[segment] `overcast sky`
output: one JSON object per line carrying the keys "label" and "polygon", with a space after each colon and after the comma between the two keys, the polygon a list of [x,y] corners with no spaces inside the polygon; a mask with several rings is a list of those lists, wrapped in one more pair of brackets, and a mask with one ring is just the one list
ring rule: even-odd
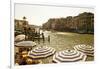
{"label": "overcast sky", "polygon": [[58,18],[70,16],[75,16],[79,14],[80,13],[86,12],[90,12],[94,13],[94,9],[90,8],[78,8],[68,7],[64,7],[50,6],[45,6],[41,5],[43,6],[38,5],[34,5],[20,4],[15,4],[15,19],[22,19],[23,15],[24,16],[28,19],[26,20],[29,21],[29,24],[38,25],[42,25],[44,23],[48,21],[48,19],[53,18]]}

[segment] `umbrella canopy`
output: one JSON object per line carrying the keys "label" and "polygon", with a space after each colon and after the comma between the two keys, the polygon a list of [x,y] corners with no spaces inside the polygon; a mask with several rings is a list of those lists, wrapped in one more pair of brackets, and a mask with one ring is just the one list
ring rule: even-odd
{"label": "umbrella canopy", "polygon": [[54,54],[55,53],[55,49],[51,47],[44,46],[42,47],[38,47],[34,49],[28,53],[28,56],[34,59],[43,58],[47,57]]}
{"label": "umbrella canopy", "polygon": [[82,52],[89,56],[93,56],[94,52],[94,48],[92,46],[83,44],[81,45],[75,45],[74,49]]}
{"label": "umbrella canopy", "polygon": [[19,34],[21,35],[17,35],[15,38],[15,41],[20,41],[25,40],[25,35],[23,34]]}
{"label": "umbrella canopy", "polygon": [[17,47],[21,47],[24,46],[22,47],[32,46],[36,46],[36,43],[32,41],[22,41],[15,44]]}
{"label": "umbrella canopy", "polygon": [[87,56],[83,53],[75,50],[65,50],[63,51],[57,52],[53,57],[53,61],[57,63],[68,62],[82,61],[85,61]]}

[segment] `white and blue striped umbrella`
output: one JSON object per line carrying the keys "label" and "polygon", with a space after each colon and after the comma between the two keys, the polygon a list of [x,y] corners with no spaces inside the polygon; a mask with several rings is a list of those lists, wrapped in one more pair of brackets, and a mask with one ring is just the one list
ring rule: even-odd
{"label": "white and blue striped umbrella", "polygon": [[53,56],[53,62],[59,63],[68,62],[74,62],[81,61],[85,61],[87,56],[83,53],[75,50],[66,50],[58,52]]}
{"label": "white and blue striped umbrella", "polygon": [[33,50],[28,53],[28,56],[34,59],[43,58],[47,57],[54,54],[55,53],[55,49],[51,47],[44,46],[42,47],[37,47],[33,49]]}
{"label": "white and blue striped umbrella", "polygon": [[93,53],[94,55],[94,50],[93,46],[82,44],[80,45],[75,45],[74,49],[82,52],[89,56],[94,56]]}

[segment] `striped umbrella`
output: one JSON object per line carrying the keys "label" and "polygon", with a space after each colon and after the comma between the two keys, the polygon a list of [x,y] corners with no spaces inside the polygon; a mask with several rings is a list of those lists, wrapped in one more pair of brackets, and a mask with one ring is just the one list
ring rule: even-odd
{"label": "striped umbrella", "polygon": [[75,50],[66,50],[58,52],[53,56],[53,62],[59,63],[66,62],[72,62],[81,61],[85,61],[87,56],[83,53]]}
{"label": "striped umbrella", "polygon": [[81,45],[75,45],[74,49],[82,52],[89,56],[93,56],[94,52],[94,48],[92,46],[83,44]]}
{"label": "striped umbrella", "polygon": [[37,47],[28,53],[28,56],[34,59],[43,58],[47,57],[54,54],[55,53],[55,49],[51,47],[44,46],[42,47]]}

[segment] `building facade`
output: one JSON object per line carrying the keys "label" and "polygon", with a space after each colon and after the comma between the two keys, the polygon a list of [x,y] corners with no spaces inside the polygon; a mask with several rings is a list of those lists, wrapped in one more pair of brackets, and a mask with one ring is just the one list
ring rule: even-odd
{"label": "building facade", "polygon": [[74,16],[69,16],[65,18],[56,18],[52,19],[54,18],[48,20],[48,23],[47,21],[44,25],[43,23],[43,28],[47,29],[51,29],[55,30],[62,31],[77,32],[88,33],[93,33],[94,31],[94,14],[89,12],[85,12],[83,13],[78,14],[80,15]]}
{"label": "building facade", "polygon": [[80,14],[76,17],[76,22],[74,21],[76,23],[74,23],[77,28],[78,31],[89,32],[91,33],[94,32],[94,14],[93,13],[89,13],[85,12]]}
{"label": "building facade", "polygon": [[24,29],[29,27],[28,21],[15,19],[14,21],[15,23],[15,30],[19,30],[24,31]]}

